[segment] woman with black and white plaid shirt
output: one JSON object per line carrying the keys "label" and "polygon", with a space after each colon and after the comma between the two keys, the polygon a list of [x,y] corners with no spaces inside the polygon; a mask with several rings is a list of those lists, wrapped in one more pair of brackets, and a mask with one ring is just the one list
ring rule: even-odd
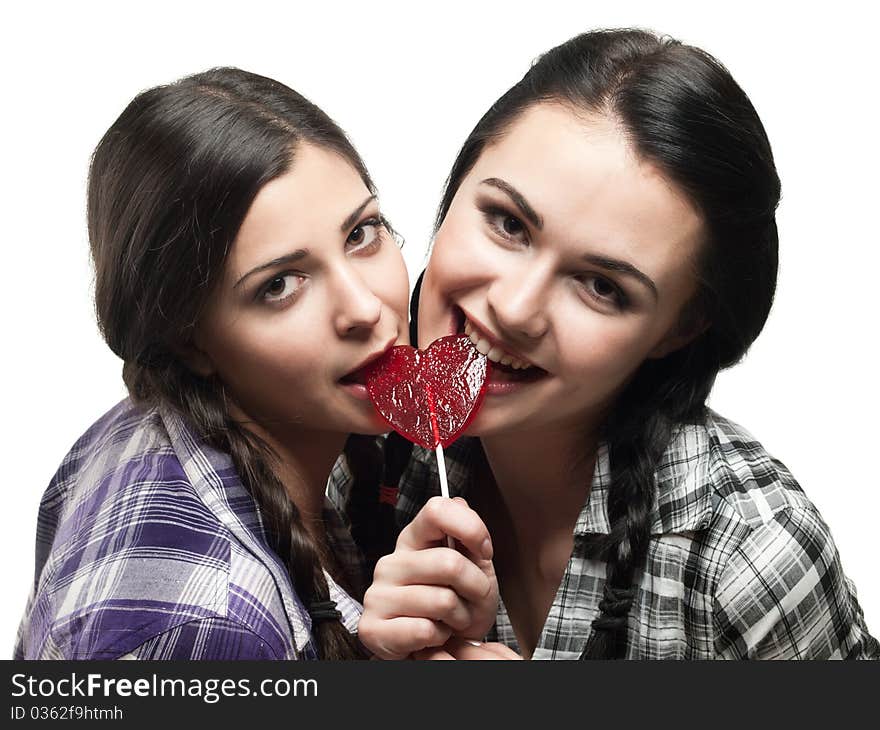
{"label": "woman with black and white plaid shirt", "polygon": [[[744,430],[705,407],[716,374],[740,360],[764,326],[775,293],[778,240],[775,213],[781,189],[767,135],[750,101],[720,63],[701,50],[641,31],[604,31],[581,35],[546,53],[482,118],[458,154],[440,207],[432,256],[418,291],[418,341],[423,347],[438,337],[463,331],[494,364],[485,403],[467,435],[447,451],[451,491],[468,501],[435,499],[437,478],[432,454],[416,449],[400,479],[396,510],[402,530],[394,553],[378,561],[359,629],[360,639],[379,657],[480,658],[876,658],[878,653],[826,525],[789,472]],[[343,499],[349,481],[342,464],[332,486]],[[458,540],[459,551],[445,547],[446,534]]]}

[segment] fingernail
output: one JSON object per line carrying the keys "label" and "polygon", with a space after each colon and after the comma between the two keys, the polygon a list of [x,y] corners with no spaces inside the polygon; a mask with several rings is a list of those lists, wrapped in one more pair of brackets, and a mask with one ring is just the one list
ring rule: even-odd
{"label": "fingernail", "polygon": [[492,558],[493,554],[493,550],[491,540],[490,538],[486,538],[481,545],[481,551],[483,558],[488,560]]}
{"label": "fingernail", "polygon": [[481,642],[473,640],[465,640],[466,643],[472,646],[477,647],[481,647]]}

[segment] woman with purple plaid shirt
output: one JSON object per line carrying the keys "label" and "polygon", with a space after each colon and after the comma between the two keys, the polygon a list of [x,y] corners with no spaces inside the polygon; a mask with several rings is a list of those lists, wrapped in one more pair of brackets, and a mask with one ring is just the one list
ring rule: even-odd
{"label": "woman with purple plaid shirt", "polygon": [[406,340],[407,274],[393,233],[380,214],[375,189],[361,159],[336,124],[301,95],[271,79],[229,68],[212,70],[139,93],[103,137],[93,156],[88,185],[88,227],[96,278],[96,307],[100,329],[110,348],[123,360],[123,377],[131,396],[96,422],[68,453],[40,503],[35,581],[15,651],[16,658],[115,659],[207,659],[355,658],[364,655],[355,634],[365,580],[356,547],[325,492],[328,473],[343,447],[364,480],[378,482],[381,465],[374,436],[384,429],[368,400],[360,371],[366,363]]}
{"label": "woman with purple plaid shirt", "polygon": [[[494,364],[485,401],[468,434],[446,451],[452,501],[437,499],[437,474],[432,454],[416,449],[400,481],[396,509],[402,529],[394,554],[378,561],[359,630],[363,643],[384,659],[413,655],[429,658],[878,658],[878,644],[868,632],[852,585],[846,578],[828,528],[790,473],[744,430],[705,407],[717,372],[740,361],[765,324],[775,292],[778,241],[775,214],[781,188],[767,136],[752,104],[724,67],[705,52],[645,31],[587,32],[547,52],[489,109],[465,142],[453,166],[438,214],[433,252],[416,297],[420,346],[451,333],[465,333]],[[344,499],[349,479],[337,471],[333,491]],[[445,547],[447,535],[459,540],[460,552]]]}

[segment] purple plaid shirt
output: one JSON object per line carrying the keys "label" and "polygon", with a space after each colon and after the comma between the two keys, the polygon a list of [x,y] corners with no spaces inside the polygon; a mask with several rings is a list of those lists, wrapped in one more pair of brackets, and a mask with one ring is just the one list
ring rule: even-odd
{"label": "purple plaid shirt", "polygon": [[[311,639],[311,619],[295,593],[283,564],[267,544],[258,508],[236,474],[229,456],[206,445],[178,414],[162,408],[143,411],[126,399],[106,414],[80,438],[63,461],[42,499],[37,526],[35,580],[13,654],[18,659],[273,659],[316,658]],[[330,539],[348,575],[358,584],[363,578],[358,552],[336,510],[327,502],[324,516]],[[328,585],[347,629],[354,634],[362,607],[327,575]]]}

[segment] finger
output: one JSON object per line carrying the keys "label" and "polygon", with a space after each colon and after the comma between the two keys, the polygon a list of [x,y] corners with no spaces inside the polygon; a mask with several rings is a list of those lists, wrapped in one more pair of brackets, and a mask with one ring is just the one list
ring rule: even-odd
{"label": "finger", "polygon": [[499,642],[482,642],[482,648],[489,652],[493,653],[501,659],[512,660],[523,660],[523,657],[504,644]]}
{"label": "finger", "polygon": [[486,660],[495,661],[502,660],[500,656],[494,652],[486,650],[483,644],[466,640],[457,641],[452,639],[446,643],[445,648],[456,660]]}
{"label": "finger", "polygon": [[456,660],[481,660],[496,661],[510,659],[522,659],[516,653],[506,647],[506,651],[501,650],[499,645],[474,641],[453,637],[443,646]]}
{"label": "finger", "polygon": [[425,505],[400,535],[397,542],[397,548],[401,550],[419,550],[444,543],[447,535],[451,536],[464,546],[473,556],[486,560],[492,560],[492,544],[488,530],[479,515],[462,500],[433,497]]}
{"label": "finger", "polygon": [[365,615],[361,620],[358,627],[358,637],[362,644],[373,654],[383,659],[396,660],[405,658],[413,652],[430,647],[440,647],[451,637],[451,630],[442,623],[423,618],[401,617],[380,620],[372,619]]}
{"label": "finger", "polygon": [[377,564],[374,573],[374,583],[370,590],[388,584],[396,586],[417,585],[445,586],[451,588],[465,601],[478,602],[486,598],[492,590],[493,584],[491,578],[470,560],[459,552],[445,547],[438,547],[412,551],[397,551],[391,555],[383,557]]}
{"label": "finger", "polygon": [[365,597],[364,602],[365,611],[384,618],[409,617],[427,618],[444,623],[455,631],[464,631],[472,622],[470,606],[452,589],[444,586],[422,585],[394,586],[385,584],[374,584]]}

